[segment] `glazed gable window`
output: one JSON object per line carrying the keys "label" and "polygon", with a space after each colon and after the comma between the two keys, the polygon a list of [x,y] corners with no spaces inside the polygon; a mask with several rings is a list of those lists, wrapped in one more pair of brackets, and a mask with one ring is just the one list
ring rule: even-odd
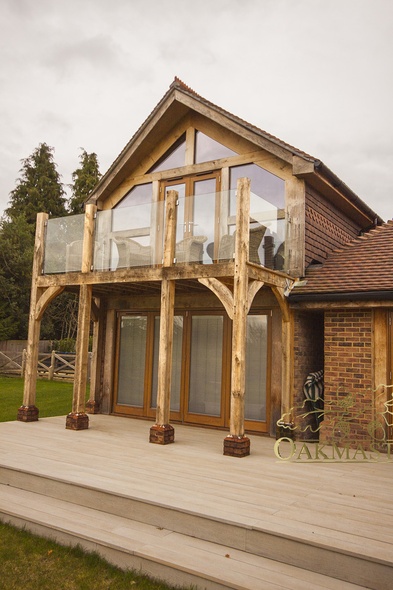
{"label": "glazed gable window", "polygon": [[183,167],[185,164],[186,142],[186,136],[184,133],[156,163],[147,173],[158,172],[175,168]]}
{"label": "glazed gable window", "polygon": [[285,181],[257,165],[253,164],[247,164],[230,168],[230,190],[236,190],[237,180],[243,177],[251,178],[251,192],[275,207],[275,208],[280,209],[284,208],[285,204]]}
{"label": "glazed gable window", "polygon": [[195,158],[194,163],[201,163],[228,157],[236,156],[237,154],[233,151],[225,146],[199,131],[196,131],[195,138]]}

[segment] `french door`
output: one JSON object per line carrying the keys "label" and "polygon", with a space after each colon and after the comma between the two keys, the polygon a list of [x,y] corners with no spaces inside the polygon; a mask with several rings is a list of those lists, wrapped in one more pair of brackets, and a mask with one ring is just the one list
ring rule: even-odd
{"label": "french door", "polygon": [[218,172],[206,174],[173,180],[162,183],[161,190],[162,198],[164,198],[169,190],[174,190],[178,192],[179,201],[177,219],[177,226],[176,241],[178,242],[185,238],[193,236],[203,236],[207,238],[206,243],[214,243],[215,235],[218,235],[219,204],[220,186],[220,176]]}
{"label": "french door", "polygon": [[[171,421],[200,424],[222,427],[229,426],[231,342],[231,322],[225,314],[194,311],[175,314],[174,325],[171,397]],[[115,390],[114,412],[137,416],[154,417],[157,398],[157,385],[160,318],[155,312],[149,312],[142,314],[118,314],[117,364]],[[270,329],[269,314],[250,314],[247,319],[246,380],[245,414],[246,428],[254,431],[265,432],[268,427],[269,411],[270,369],[269,352]]]}

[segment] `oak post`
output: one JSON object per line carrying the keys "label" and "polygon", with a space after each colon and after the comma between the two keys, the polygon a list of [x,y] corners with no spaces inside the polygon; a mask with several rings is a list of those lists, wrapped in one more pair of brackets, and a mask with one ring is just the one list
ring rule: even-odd
{"label": "oak post", "polygon": [[[149,441],[158,444],[169,444],[174,442],[174,428],[169,424],[170,418],[170,399],[172,366],[173,332],[175,289],[175,281],[163,279],[161,285],[160,333],[159,346],[158,376],[157,397],[156,424],[151,427]],[[163,268],[172,266],[175,256],[177,211],[177,204],[178,192],[169,190],[166,200],[166,216],[164,244]]]}
{"label": "oak post", "polygon": [[41,275],[44,261],[44,251],[45,229],[48,218],[48,214],[44,213],[39,213],[37,217],[34,250],[33,259],[32,280],[29,319],[28,338],[26,354],[23,402],[22,406],[18,409],[17,420],[25,422],[38,421],[39,409],[35,406],[36,398],[36,387],[41,317],[37,319],[36,312],[36,306],[40,296],[45,289],[37,288],[37,279]]}
{"label": "oak post", "polygon": [[282,319],[282,415],[289,415],[290,409],[292,404],[291,401],[291,377],[292,361],[291,363],[292,336],[293,326],[291,316],[287,320],[284,316]]}
{"label": "oak post", "polygon": [[102,348],[104,337],[104,332],[103,328],[104,324],[103,307],[106,311],[106,307],[103,302],[96,298],[93,304],[93,311],[95,308],[95,315],[93,312],[93,330],[92,349],[90,371],[90,397],[86,404],[86,412],[89,414],[95,414],[100,412],[100,380],[99,378],[101,369],[102,353]]}
{"label": "oak post", "polygon": [[235,243],[233,327],[232,348],[231,391],[230,418],[230,434],[224,440],[224,455],[243,457],[250,454],[250,439],[244,435],[244,411],[245,377],[246,335],[248,307],[248,274],[247,265],[249,249],[249,220],[250,198],[250,180],[246,178],[240,178],[237,184],[236,238]]}
{"label": "oak post", "polygon": [[[88,428],[89,420],[85,410],[85,403],[87,380],[87,372],[89,356],[88,350],[89,346],[90,323],[90,319],[92,299],[92,285],[81,284],[80,289],[78,315],[78,325],[76,345],[76,353],[75,372],[73,393],[72,410],[66,419],[66,428],[73,430],[80,430]],[[86,206],[84,226],[83,246],[82,255],[82,273],[87,273],[91,271],[93,260],[94,230],[94,222],[96,210],[96,206],[90,204]]]}

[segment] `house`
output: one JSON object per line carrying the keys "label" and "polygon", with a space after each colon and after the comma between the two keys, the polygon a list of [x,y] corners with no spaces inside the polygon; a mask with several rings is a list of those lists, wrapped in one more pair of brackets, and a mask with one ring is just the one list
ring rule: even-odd
{"label": "house", "polygon": [[[90,198],[84,215],[48,220],[46,213],[38,215],[34,263],[24,399],[17,417],[24,422],[39,418],[35,402],[35,370],[41,317],[50,301],[64,290],[79,293],[79,307],[76,372],[73,405],[65,426],[71,429],[87,429],[89,411],[151,419],[150,442],[164,444],[173,442],[176,422],[224,429],[224,454],[243,457],[251,451],[247,433],[276,434],[276,422],[292,408],[308,373],[324,367],[324,309],[300,302],[302,278],[327,260],[330,253],[383,221],[321,162],[215,105],[176,78],[165,95],[101,179]],[[87,350],[91,319],[94,326],[91,398],[85,408]]]}

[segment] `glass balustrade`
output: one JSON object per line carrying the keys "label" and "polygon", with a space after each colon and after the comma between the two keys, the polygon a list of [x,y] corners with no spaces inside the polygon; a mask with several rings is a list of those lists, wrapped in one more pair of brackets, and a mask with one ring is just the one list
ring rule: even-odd
{"label": "glass balustrade", "polygon": [[94,270],[112,270],[143,266],[154,266],[162,263],[163,253],[164,217],[164,201],[148,203],[98,212],[96,222],[96,240],[100,246],[99,252],[95,252],[94,261]]}
{"label": "glass balustrade", "polygon": [[44,274],[54,274],[81,270],[82,262],[82,253],[84,222],[85,214],[80,214],[67,217],[49,219],[47,224],[45,242],[44,265],[43,270]]}
{"label": "glass balustrade", "polygon": [[[118,269],[161,265],[163,260],[165,212],[165,201],[98,211],[95,222],[93,270],[98,271],[113,271]],[[223,191],[219,193],[195,195],[178,199],[174,264],[211,264],[232,261],[234,257],[236,233],[236,191]],[[250,206],[249,261],[278,271],[284,269],[286,223],[284,210],[275,207],[265,199],[251,193]],[[46,234],[44,274],[81,271],[82,257],[84,214],[49,220]]]}

